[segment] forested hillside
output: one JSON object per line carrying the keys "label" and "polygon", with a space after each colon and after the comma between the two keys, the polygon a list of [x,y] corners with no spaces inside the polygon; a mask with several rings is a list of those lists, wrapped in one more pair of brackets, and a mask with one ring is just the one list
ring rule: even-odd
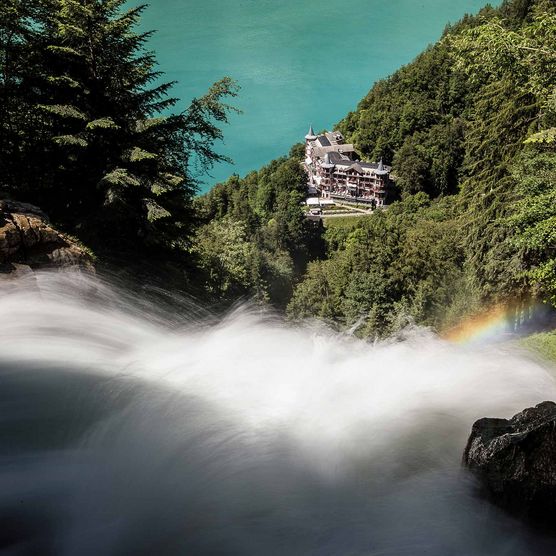
{"label": "forested hillside", "polygon": [[499,9],[485,8],[478,17],[467,18],[446,32],[443,39],[393,76],[375,86],[355,110],[339,126],[371,159],[382,155],[392,160],[403,202],[359,224],[339,245],[330,251],[328,260],[312,265],[304,282],[298,287],[289,308],[292,316],[316,315],[350,326],[357,324],[365,335],[389,334],[410,321],[443,328],[488,305],[500,303],[518,308],[533,297],[545,301],[554,301],[556,159],[554,151],[556,64],[556,14],[553,2],[515,1],[506,3]]}
{"label": "forested hillside", "polygon": [[382,211],[352,221],[351,225],[326,227],[305,218],[302,205],[306,192],[302,147],[294,146],[288,155],[243,178],[234,175],[202,197],[195,197],[199,176],[220,159],[215,147],[231,109],[225,100],[238,94],[236,83],[225,77],[203,96],[184,107],[171,96],[171,83],[164,84],[148,44],[150,34],[136,31],[143,7],[126,10],[124,0],[8,0],[0,4],[0,195],[40,206],[63,231],[75,235],[99,254],[133,266],[166,263],[177,271],[179,286],[214,300],[256,299],[286,310],[291,318],[316,317],[371,337],[392,333],[413,321],[441,329],[486,306],[500,303],[517,308],[533,299],[556,304],[556,7],[552,0],[506,0],[500,8],[488,7],[446,29],[442,39],[392,76],[378,83],[338,126],[363,156],[392,163],[399,201]]}
{"label": "forested hillside", "polygon": [[324,256],[323,225],[319,222],[308,221],[302,208],[306,196],[306,176],[300,162],[303,157],[304,148],[295,145],[288,157],[276,160],[260,170],[249,174],[243,180],[234,175],[224,183],[216,185],[210,192],[196,201],[197,214],[206,223],[198,229],[193,253],[201,273],[198,278],[203,282],[211,295],[230,300],[239,296],[253,296],[262,301],[269,301],[279,307],[285,307],[291,297],[294,284],[302,277],[309,261]]}
{"label": "forested hillside", "polygon": [[[555,250],[556,228],[556,159],[554,147],[556,111],[556,7],[547,0],[511,0],[496,9],[487,6],[476,16],[469,16],[447,30],[441,40],[389,78],[376,84],[355,110],[338,127],[366,158],[391,160],[401,201],[369,218],[358,219],[350,228],[329,227],[325,234],[327,254],[311,253],[312,261],[303,279],[297,284],[287,311],[292,318],[317,317],[367,336],[387,335],[414,321],[440,329],[453,325],[466,315],[498,302],[518,308],[532,298],[552,303],[556,298]],[[253,208],[258,197],[265,197],[281,174],[275,173],[275,182],[253,174],[245,180],[234,178],[216,189],[232,191]],[[233,203],[217,215],[240,222],[250,222]],[[214,191],[205,200],[214,215],[219,199]],[[259,211],[261,219],[251,226],[252,235],[264,225],[265,214]]]}

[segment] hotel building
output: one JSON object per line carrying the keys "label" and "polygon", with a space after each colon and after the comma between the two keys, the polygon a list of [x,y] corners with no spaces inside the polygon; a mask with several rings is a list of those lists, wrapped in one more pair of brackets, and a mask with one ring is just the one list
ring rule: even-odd
{"label": "hotel building", "polygon": [[308,189],[310,195],[317,195],[322,198],[335,200],[370,204],[379,207],[385,205],[392,182],[390,175],[391,167],[384,165],[382,159],[377,163],[362,162],[358,159],[352,144],[345,144],[343,135],[337,131],[316,135],[311,125],[308,133],[305,137],[306,148],[304,166],[308,175]]}

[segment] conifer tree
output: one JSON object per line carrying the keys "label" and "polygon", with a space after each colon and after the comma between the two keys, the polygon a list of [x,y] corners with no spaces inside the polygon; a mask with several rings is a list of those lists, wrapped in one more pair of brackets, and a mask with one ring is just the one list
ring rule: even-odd
{"label": "conifer tree", "polygon": [[[46,26],[50,41],[47,50],[52,74],[47,76],[52,88],[51,100],[42,107],[51,117],[57,132],[53,139],[57,146],[58,164],[63,165],[68,208],[76,223],[84,222],[95,228],[108,219],[120,238],[125,237],[132,243],[137,236],[149,243],[156,242],[176,246],[186,240],[190,215],[187,209],[195,187],[188,170],[192,154],[196,153],[209,165],[219,158],[212,150],[212,140],[220,137],[208,120],[215,118],[226,121],[226,109],[219,103],[223,95],[234,94],[233,85],[228,79],[215,86],[204,99],[194,102],[190,109],[183,114],[164,116],[159,115],[175,106],[177,100],[167,95],[173,83],[157,83],[161,73],[156,71],[154,55],[143,48],[151,33],[135,32],[144,5],[123,12],[124,0],[57,0]],[[194,136],[202,136],[201,142],[195,141]],[[89,181],[84,188],[83,177]]]}
{"label": "conifer tree", "polygon": [[236,85],[228,77],[214,85],[205,96],[194,101],[189,108],[176,114],[171,112],[178,100],[168,95],[173,83],[161,83],[154,55],[145,48],[151,33],[136,30],[145,5],[125,10],[125,0],[32,0],[26,3],[34,8],[32,26],[37,35],[30,47],[35,54],[40,51],[39,66],[35,71],[33,113],[42,126],[32,139],[37,154],[31,162],[35,170],[35,178],[27,185],[12,179],[13,194],[38,204],[69,231],[94,244],[127,251],[152,246],[183,250],[187,245],[192,226],[191,200],[197,185],[192,169],[194,161],[206,168],[223,158],[214,152],[214,142],[223,136],[217,124],[226,122],[230,107],[222,102],[223,97],[236,95]]}
{"label": "conifer tree", "polygon": [[33,25],[39,10],[34,4],[20,0],[3,0],[0,4],[0,191],[6,191],[13,182],[18,181],[22,187],[26,181],[27,160],[30,148],[38,136],[37,129],[41,120],[32,109],[36,88],[32,85],[37,72],[37,51],[35,47],[38,39],[38,29]]}

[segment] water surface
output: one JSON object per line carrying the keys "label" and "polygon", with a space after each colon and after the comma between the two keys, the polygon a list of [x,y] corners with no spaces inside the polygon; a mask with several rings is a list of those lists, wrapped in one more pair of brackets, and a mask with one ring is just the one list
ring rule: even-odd
{"label": "water surface", "polygon": [[485,4],[484,0],[352,0],[154,0],[144,15],[143,27],[158,30],[151,44],[168,79],[180,81],[174,91],[184,102],[202,94],[213,82],[225,75],[235,78],[243,89],[236,103],[243,111],[225,131],[226,140],[220,151],[236,160],[235,166],[224,164],[214,169],[205,187],[234,173],[242,175],[287,152],[291,145],[303,137],[310,122],[318,129],[329,128],[354,108],[375,81],[390,74],[401,65],[409,62],[429,44],[438,39],[447,23],[456,21],[466,13],[475,13]]}

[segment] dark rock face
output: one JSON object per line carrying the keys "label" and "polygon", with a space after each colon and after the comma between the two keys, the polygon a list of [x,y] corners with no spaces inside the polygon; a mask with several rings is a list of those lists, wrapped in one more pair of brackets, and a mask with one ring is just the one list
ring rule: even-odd
{"label": "dark rock face", "polygon": [[487,495],[496,503],[514,514],[556,531],[556,404],[547,400],[533,408],[526,409],[509,420],[504,419],[484,418],[477,421],[474,425],[464,453],[463,462],[480,480]]}
{"label": "dark rock face", "polygon": [[37,207],[27,204],[4,200],[0,200],[0,277],[13,277],[31,272],[36,269],[45,268],[58,268],[77,267],[93,270],[92,258],[83,247],[79,246],[75,240],[53,228],[50,224],[47,216]]}

